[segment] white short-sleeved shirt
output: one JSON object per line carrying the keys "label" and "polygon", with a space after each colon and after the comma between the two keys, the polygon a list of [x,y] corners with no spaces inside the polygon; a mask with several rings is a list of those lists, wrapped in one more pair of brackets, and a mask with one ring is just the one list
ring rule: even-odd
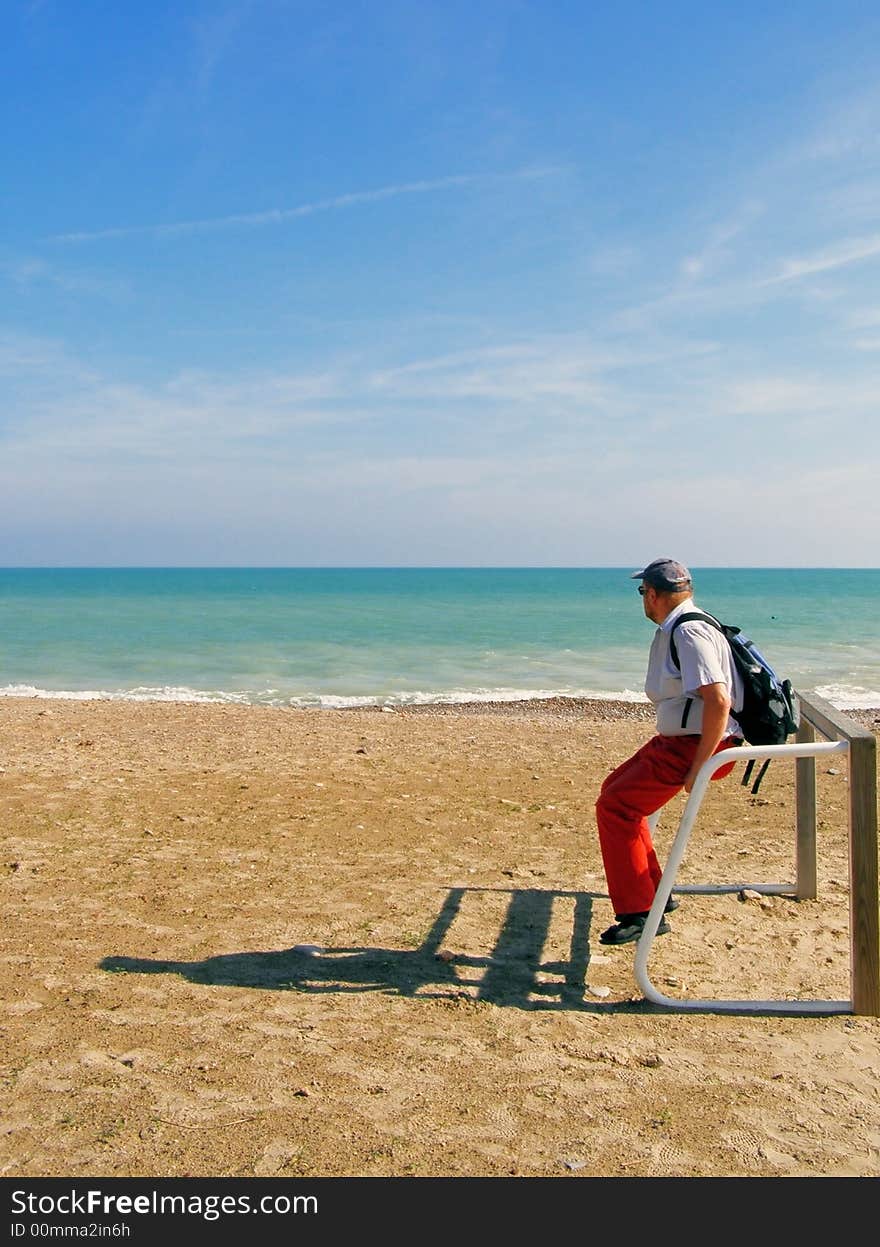
{"label": "white short-sleeved shirt", "polygon": [[[702,727],[703,703],[696,690],[708,684],[721,683],[727,687],[733,709],[741,708],[743,696],[742,682],[735,668],[729,645],[721,632],[710,623],[693,620],[680,624],[675,633],[675,642],[681,670],[673,663],[670,652],[670,637],[673,626],[680,615],[699,609],[690,598],[674,608],[658,628],[652,641],[645,683],[645,693],[657,709],[657,731],[663,735],[678,735],[699,734]],[[741,735],[741,731],[732,713],[728,720],[726,735]]]}

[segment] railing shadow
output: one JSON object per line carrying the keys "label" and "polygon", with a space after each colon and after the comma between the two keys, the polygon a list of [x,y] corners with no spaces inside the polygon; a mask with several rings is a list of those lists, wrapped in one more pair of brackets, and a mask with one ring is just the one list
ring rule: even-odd
{"label": "railing shadow", "polygon": [[[198,985],[245,987],[313,993],[341,993],[374,991],[426,998],[459,995],[505,1007],[607,1010],[609,1005],[583,999],[590,956],[589,932],[594,894],[530,889],[451,888],[424,942],[416,949],[339,946],[319,948],[303,945],[285,949],[224,954],[197,961],[159,960],[128,956],[108,956],[99,967],[112,973],[177,974]],[[468,893],[509,892],[510,900],[490,955],[474,956],[443,949],[443,945]],[[542,961],[554,902],[563,897],[575,901],[567,960],[551,962]]]}
{"label": "railing shadow", "polygon": [[[315,994],[376,992],[425,999],[458,997],[523,1010],[564,1010],[599,1014],[648,1013],[676,1013],[675,1004],[663,1005],[637,996],[621,1000],[594,999],[586,990],[593,900],[606,894],[529,889],[451,888],[424,942],[416,949],[347,946],[325,947],[302,945],[284,949],[223,954],[194,962],[109,955],[98,964],[105,972],[133,974],[175,974],[201,986],[241,987]],[[454,940],[444,945],[466,897],[481,894],[509,895],[509,901],[490,954],[482,956],[454,952]],[[561,898],[574,902],[566,960],[543,960],[554,903]],[[802,1016],[810,1009],[794,999],[790,1007],[777,1005],[767,1016]],[[744,1016],[763,1016],[762,1010],[744,1000],[741,1010]],[[681,887],[678,891],[729,891],[729,887]],[[699,1010],[714,1013],[711,1001]],[[682,1006],[682,1012],[693,1011],[693,1004]]]}

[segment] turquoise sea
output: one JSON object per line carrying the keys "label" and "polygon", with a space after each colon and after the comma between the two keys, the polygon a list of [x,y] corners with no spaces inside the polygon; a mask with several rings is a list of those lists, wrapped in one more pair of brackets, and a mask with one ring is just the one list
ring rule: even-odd
{"label": "turquoise sea", "polygon": [[[547,569],[215,569],[0,569],[0,696],[220,701],[325,707],[569,696],[639,700],[653,626],[644,618],[630,568]],[[693,569],[697,603],[750,634],[768,659],[801,690],[813,689],[841,708],[880,707],[880,569]]]}

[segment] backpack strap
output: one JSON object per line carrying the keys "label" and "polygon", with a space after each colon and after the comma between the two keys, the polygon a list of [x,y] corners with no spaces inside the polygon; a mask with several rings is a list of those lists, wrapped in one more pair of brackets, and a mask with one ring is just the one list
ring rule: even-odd
{"label": "backpack strap", "polygon": [[686,622],[700,620],[708,623],[723,633],[724,629],[722,624],[717,619],[706,612],[700,611],[691,611],[684,613],[675,620],[670,631],[670,655],[675,666],[680,670],[680,664],[674,638],[674,634],[679,625]]}
{"label": "backpack strap", "polygon": [[[750,791],[753,795],[757,794],[761,782],[770,764],[771,759],[769,757],[764,760]],[[751,759],[747,762],[741,782],[741,786],[748,786],[755,764],[756,759]]]}
{"label": "backpack strap", "polygon": [[[674,633],[679,624],[694,620],[702,620],[709,623],[723,631],[722,624],[712,616],[705,612],[699,611],[684,612],[674,623],[670,631],[670,655],[676,667],[680,672],[680,664],[674,638]],[[682,729],[686,728],[694,698],[688,697],[685,702],[680,725]]]}

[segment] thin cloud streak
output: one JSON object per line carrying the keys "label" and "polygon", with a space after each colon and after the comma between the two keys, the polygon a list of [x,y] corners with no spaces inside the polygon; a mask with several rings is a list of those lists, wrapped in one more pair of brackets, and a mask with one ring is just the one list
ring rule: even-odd
{"label": "thin cloud streak", "polygon": [[867,238],[855,239],[847,241],[836,248],[818,252],[814,255],[785,261],[780,272],[774,276],[765,280],[761,285],[773,285],[798,279],[818,273],[834,270],[872,258],[880,254],[880,234]]}
{"label": "thin cloud streak", "polygon": [[487,175],[477,174],[451,175],[443,178],[391,185],[370,190],[352,192],[288,209],[273,209],[259,212],[154,225],[112,227],[104,230],[74,232],[51,236],[47,242],[79,243],[143,235],[162,237],[193,233],[201,231],[239,227],[260,227],[280,224],[312,215],[395,198],[487,183],[491,181],[518,181],[535,180],[561,172],[555,167],[518,170],[508,174]]}

